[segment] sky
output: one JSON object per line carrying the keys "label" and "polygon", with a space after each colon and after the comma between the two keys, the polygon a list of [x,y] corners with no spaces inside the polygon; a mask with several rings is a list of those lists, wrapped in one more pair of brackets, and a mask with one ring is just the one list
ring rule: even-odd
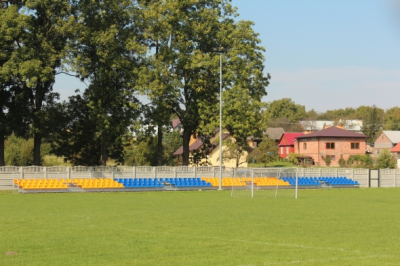
{"label": "sky", "polygon": [[[269,102],[289,97],[298,104],[304,105],[307,111],[313,109],[319,112],[335,109],[350,107],[356,108],[362,105],[375,106],[385,109],[400,105],[400,64],[400,0],[233,0],[232,5],[237,6],[240,19],[254,21],[254,30],[258,33],[261,44],[265,49],[265,72],[271,75],[270,85],[266,89],[268,94],[262,101]],[[54,90],[60,93],[62,100],[66,100],[78,87],[82,92],[86,86],[76,78],[58,74]]]}

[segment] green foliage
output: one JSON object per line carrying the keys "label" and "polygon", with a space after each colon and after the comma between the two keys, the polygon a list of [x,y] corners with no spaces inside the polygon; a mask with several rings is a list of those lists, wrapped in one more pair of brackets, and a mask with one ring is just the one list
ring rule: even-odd
{"label": "green foliage", "polygon": [[331,159],[330,156],[326,156],[324,159],[326,165],[329,167],[331,163]]}
{"label": "green foliage", "polygon": [[376,163],[374,168],[379,169],[391,168],[392,169],[396,168],[397,164],[397,160],[396,159],[395,154],[389,153],[391,152],[387,149],[382,149],[384,150],[381,150],[377,159],[376,158]]}
{"label": "green foliage", "polygon": [[384,115],[384,121],[385,125],[384,126],[385,130],[400,130],[400,107],[392,107],[394,108],[387,109]]}
{"label": "green foliage", "polygon": [[238,142],[235,141],[231,139],[226,139],[228,140],[223,141],[223,145],[225,148],[223,151],[223,162],[228,162],[226,161],[234,160],[235,162],[235,167],[240,167],[240,165],[247,162],[245,157],[244,156],[250,149],[251,148],[242,145]]}
{"label": "green foliage", "polygon": [[[125,148],[125,156],[124,163],[125,165],[148,166],[154,166],[158,165],[157,146],[158,141],[157,136],[149,134],[145,134],[141,133]],[[162,144],[163,144],[163,161],[164,165],[177,166],[177,158],[172,155],[182,144],[181,141],[181,134],[177,131],[173,131],[171,132],[164,132]]]}
{"label": "green foliage", "polygon": [[293,164],[298,165],[298,158],[296,157],[303,156],[302,154],[294,153],[290,153],[288,157],[290,158],[288,158],[288,162],[289,162]]}
{"label": "green foliage", "polygon": [[278,148],[275,143],[275,141],[268,138],[264,138],[262,142],[250,153],[248,154],[247,161],[250,162],[259,163],[263,162],[265,167],[267,163],[272,162],[277,160],[279,156],[278,152],[279,152]]}
{"label": "green foliage", "polygon": [[33,139],[26,140],[22,138],[17,137],[13,134],[13,135],[9,136],[5,142],[5,164],[12,166],[28,166],[33,165]]}
{"label": "green foliage", "polygon": [[267,118],[269,120],[274,120],[282,118],[286,118],[291,123],[298,123],[299,120],[301,120],[307,116],[306,109],[305,111],[305,106],[298,104],[297,104],[289,98],[284,98],[282,99],[273,101],[273,102],[268,103],[267,108],[264,114]]}
{"label": "green foliage", "polygon": [[341,157],[338,162],[340,167],[345,167],[346,163],[346,161],[341,155]]}
{"label": "green foliage", "polygon": [[382,129],[383,119],[384,110],[373,105],[372,107],[368,106],[361,106],[356,110],[360,113],[362,121],[363,119],[362,133],[368,136],[367,143],[373,143],[379,134]]}
{"label": "green foliage", "polygon": [[367,168],[372,168],[373,164],[373,161],[369,154],[365,154],[365,155],[360,154],[358,155],[350,155],[347,161],[347,165],[350,167]]}

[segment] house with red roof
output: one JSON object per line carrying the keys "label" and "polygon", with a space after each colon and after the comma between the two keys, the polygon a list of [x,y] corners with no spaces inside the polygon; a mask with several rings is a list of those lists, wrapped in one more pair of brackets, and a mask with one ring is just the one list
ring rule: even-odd
{"label": "house with red roof", "polygon": [[397,155],[397,167],[400,168],[400,141],[398,144],[394,146],[391,150],[392,153],[396,153]]}
{"label": "house with red roof", "polygon": [[287,133],[283,133],[279,140],[278,144],[279,150],[279,157],[282,158],[288,158],[288,156],[290,153],[294,153],[295,149],[294,148],[294,142],[296,138],[297,137],[305,134],[301,132],[285,132]]}
{"label": "house with red roof", "polygon": [[325,166],[326,164],[324,159],[329,156],[331,160],[331,166],[339,166],[339,161],[342,157],[346,161],[351,155],[366,154],[367,145],[366,142],[367,136],[363,134],[354,132],[333,126],[328,128],[299,136],[297,136],[294,143],[295,153],[298,153],[305,157],[312,159],[316,165]]}

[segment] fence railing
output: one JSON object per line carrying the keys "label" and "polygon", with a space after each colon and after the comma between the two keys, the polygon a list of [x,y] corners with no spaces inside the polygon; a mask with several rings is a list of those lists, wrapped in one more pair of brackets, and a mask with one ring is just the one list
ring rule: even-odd
{"label": "fence railing", "polygon": [[[219,167],[193,167],[181,166],[177,167],[165,166],[158,167],[144,166],[138,166],[134,167],[126,166],[119,166],[115,167],[107,166],[78,166],[68,167],[60,166],[48,167],[30,166],[26,167],[4,166],[0,168],[0,189],[11,189],[13,186],[13,179],[23,179],[54,178],[58,179],[65,178],[137,178],[196,177],[219,177]],[[369,187],[371,183],[370,180],[370,169],[348,168],[274,168],[271,173],[271,168],[233,168],[223,167],[222,177],[233,177],[238,173],[254,171],[261,174],[274,173],[274,175],[282,177],[296,176],[301,177],[344,177],[359,182],[360,187]],[[378,187],[400,187],[400,169],[380,169]]]}

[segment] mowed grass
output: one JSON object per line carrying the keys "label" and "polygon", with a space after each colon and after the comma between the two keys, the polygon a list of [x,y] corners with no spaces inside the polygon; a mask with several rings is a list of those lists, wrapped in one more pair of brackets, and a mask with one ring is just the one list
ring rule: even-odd
{"label": "mowed grass", "polygon": [[300,190],[298,200],[287,198],[280,199],[239,197],[231,199],[229,191],[156,192],[138,193],[79,193],[57,194],[18,194],[10,192],[0,192],[0,265],[342,265],[400,265],[400,188],[383,189],[356,189]]}

